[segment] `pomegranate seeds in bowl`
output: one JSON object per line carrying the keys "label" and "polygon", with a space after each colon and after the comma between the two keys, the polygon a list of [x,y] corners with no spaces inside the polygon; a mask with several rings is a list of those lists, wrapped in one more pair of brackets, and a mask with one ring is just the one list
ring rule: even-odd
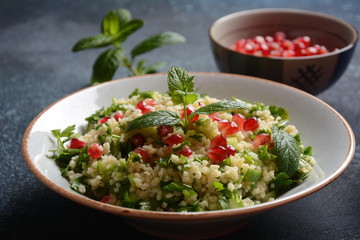
{"label": "pomegranate seeds in bowl", "polygon": [[247,39],[241,39],[235,42],[235,51],[245,54],[268,57],[299,57],[317,55],[328,53],[329,51],[325,46],[317,44],[313,44],[312,39],[308,36],[301,36],[294,39],[288,39],[284,32],[277,32],[271,36],[257,36],[253,38]]}

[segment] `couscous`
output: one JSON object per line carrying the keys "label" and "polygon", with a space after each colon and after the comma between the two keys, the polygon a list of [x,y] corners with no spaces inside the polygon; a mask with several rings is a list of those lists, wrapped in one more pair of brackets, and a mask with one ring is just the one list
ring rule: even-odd
{"label": "couscous", "polygon": [[168,93],[152,91],[141,92],[137,89],[126,99],[113,99],[112,105],[101,109],[86,119],[88,123],[84,133],[74,133],[75,125],[62,130],[58,129],[52,130],[52,135],[56,139],[58,148],[52,151],[52,157],[60,167],[61,173],[69,182],[72,189],[95,200],[114,205],[145,210],[160,211],[207,211],[246,207],[274,200],[278,196],[301,182],[312,169],[315,161],[312,155],[312,149],[303,145],[297,127],[288,123],[288,112],[280,107],[258,103],[250,103],[234,98],[230,100],[219,99],[197,93],[194,88],[194,79],[183,68],[173,67],[168,71]]}

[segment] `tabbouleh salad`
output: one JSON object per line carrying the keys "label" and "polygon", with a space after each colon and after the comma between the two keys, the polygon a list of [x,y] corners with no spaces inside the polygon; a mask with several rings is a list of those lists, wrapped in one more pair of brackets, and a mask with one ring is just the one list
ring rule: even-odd
{"label": "tabbouleh salad", "polygon": [[75,133],[75,124],[63,130],[55,129],[51,132],[57,143],[57,149],[52,150],[53,158],[74,191],[105,203],[131,208],[156,211],[207,211],[246,207],[270,201],[297,185],[306,178],[315,163],[311,146],[305,147],[295,126],[288,123],[288,112],[284,108],[260,103],[250,103],[234,98],[230,100],[222,100],[198,93],[194,88],[194,76],[189,76],[186,70],[176,66],[169,69],[167,77],[168,93],[152,91],[141,92],[137,89],[126,99],[114,99],[111,106],[102,109],[85,119],[88,123],[84,133]]}

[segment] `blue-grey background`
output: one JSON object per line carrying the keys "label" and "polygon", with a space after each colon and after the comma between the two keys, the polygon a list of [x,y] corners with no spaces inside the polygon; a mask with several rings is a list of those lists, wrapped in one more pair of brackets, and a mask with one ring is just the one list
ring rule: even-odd
{"label": "blue-grey background", "polygon": [[[360,0],[300,0],[296,1],[282,0],[243,1],[227,0],[203,0],[199,1],[181,0],[111,0],[97,1],[83,0],[79,1],[63,0],[58,1],[32,0],[0,1],[0,133],[0,239],[132,239],[136,238],[156,239],[135,230],[119,217],[93,210],[71,201],[53,192],[40,183],[31,173],[24,164],[21,152],[21,140],[26,127],[35,116],[51,103],[64,96],[89,85],[92,64],[102,49],[72,53],[71,49],[75,42],[81,38],[99,33],[101,19],[110,9],[127,8],[132,12],[134,18],[142,18],[145,22],[144,27],[130,37],[125,45],[129,49],[132,45],[153,34],[169,30],[179,32],[187,38],[187,44],[166,46],[143,56],[151,62],[163,60],[172,65],[178,65],[190,71],[218,71],[212,56],[208,36],[208,29],[212,22],[223,15],[241,10],[274,7],[296,8],[316,11],[339,17],[360,28]],[[357,144],[355,157],[347,170],[334,182],[325,188],[301,200],[256,216],[246,227],[221,239],[360,239],[360,182],[359,144]],[[347,119],[359,140],[360,135],[360,55],[359,46],[346,72],[336,84],[318,96],[337,110]],[[119,70],[114,78],[126,77],[129,72]]]}

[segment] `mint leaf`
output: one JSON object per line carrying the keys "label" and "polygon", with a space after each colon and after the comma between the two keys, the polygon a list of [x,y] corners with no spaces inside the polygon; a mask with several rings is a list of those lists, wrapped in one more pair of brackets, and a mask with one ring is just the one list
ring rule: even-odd
{"label": "mint leaf", "polygon": [[113,48],[105,50],[103,53],[102,52],[95,62],[93,67],[92,84],[104,82],[112,79],[117,69],[120,65],[122,57],[123,57],[124,53],[122,48]]}
{"label": "mint leaf", "polygon": [[280,172],[284,172],[291,178],[296,172],[298,168],[301,152],[297,140],[292,136],[284,131],[280,130],[274,126],[272,138],[273,136],[274,147],[277,157],[277,164]]}
{"label": "mint leaf", "polygon": [[142,54],[153,50],[159,47],[166,45],[181,43],[183,43],[187,40],[181,35],[177,33],[168,31],[169,32],[163,32],[152,36],[146,39],[138,44],[132,49],[131,53],[131,57],[134,58],[137,56]]}
{"label": "mint leaf", "polygon": [[103,34],[99,34],[99,35],[92,36],[84,38],[80,40],[73,46],[72,51],[75,52],[91,48],[97,48],[106,46],[112,44],[113,39],[111,36],[107,36]]}
{"label": "mint leaf", "polygon": [[177,113],[169,111],[165,111],[161,110],[163,111],[151,112],[143,115],[130,122],[127,127],[126,132],[132,131],[138,129],[150,127],[160,126],[164,125],[171,126],[175,125],[180,122],[179,116]]}
{"label": "mint leaf", "polygon": [[118,9],[116,10],[112,10],[108,12],[105,16],[102,21],[102,31],[104,35],[110,36],[115,34],[119,32],[119,30],[123,25],[131,20],[131,13],[126,9]]}
{"label": "mint leaf", "polygon": [[118,33],[113,36],[113,42],[120,43],[126,40],[127,37],[136,31],[143,26],[144,22],[140,19],[134,19],[125,23],[122,27]]}
{"label": "mint leaf", "polygon": [[167,75],[168,83],[168,88],[171,94],[177,90],[179,90],[187,93],[188,92],[193,92],[194,90],[194,81],[193,83],[194,76],[189,76],[187,71],[185,69],[175,66],[170,68]]}
{"label": "mint leaf", "polygon": [[217,112],[233,110],[242,109],[246,109],[246,105],[244,102],[238,101],[232,101],[225,100],[217,102],[216,102],[200,108],[198,109],[190,115],[190,117],[199,114],[197,115],[201,114],[205,115]]}

